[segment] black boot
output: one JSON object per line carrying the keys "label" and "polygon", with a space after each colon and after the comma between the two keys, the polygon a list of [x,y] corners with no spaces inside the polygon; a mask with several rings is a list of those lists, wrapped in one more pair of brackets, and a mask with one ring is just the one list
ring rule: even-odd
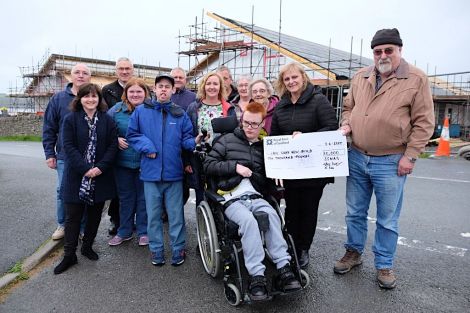
{"label": "black boot", "polygon": [[77,264],[77,258],[75,254],[71,255],[73,256],[64,256],[63,260],[54,268],[54,274],[60,274],[67,270],[67,269],[73,265]]}
{"label": "black boot", "polygon": [[266,285],[266,279],[265,277],[261,275],[251,277],[249,288],[249,295],[252,301],[257,301],[266,300],[268,296]]}
{"label": "black boot", "polygon": [[308,267],[309,263],[309,250],[299,250],[298,252],[297,250],[297,255],[300,267],[303,269],[305,269]]}
{"label": "black boot", "polygon": [[278,270],[279,275],[276,279],[276,286],[275,284],[276,289],[285,292],[290,292],[295,291],[301,289],[301,285],[300,283],[296,278],[289,264],[288,264],[283,267],[279,269]]}
{"label": "black boot", "polygon": [[88,258],[89,259],[95,261],[99,259],[99,257],[97,253],[93,250],[91,246],[82,246],[81,250],[81,254]]}

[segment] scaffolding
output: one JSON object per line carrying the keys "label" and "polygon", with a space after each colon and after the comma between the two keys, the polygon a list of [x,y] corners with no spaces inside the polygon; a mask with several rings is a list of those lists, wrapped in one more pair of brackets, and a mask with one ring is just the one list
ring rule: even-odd
{"label": "scaffolding", "polygon": [[[344,96],[348,93],[351,79],[360,68],[374,64],[372,60],[362,56],[363,40],[360,40],[359,54],[353,54],[354,38],[351,37],[350,48],[348,52],[335,49],[331,47],[331,38],[328,46],[324,46],[286,35],[281,33],[282,15],[282,4],[280,0],[279,15],[279,27],[277,32],[259,27],[254,22],[254,5],[252,9],[251,20],[250,24],[237,21],[208,12],[207,15],[217,22],[211,26],[205,19],[204,10],[200,18],[196,17],[194,23],[189,26],[189,34],[179,35],[178,66],[187,67],[189,86],[195,90],[199,81],[203,75],[223,65],[230,68],[234,82],[240,75],[249,74],[255,78],[262,77],[272,82],[277,79],[280,67],[291,61],[295,61],[303,65],[313,84],[320,86],[334,108],[339,122],[341,116]],[[460,127],[461,138],[470,139],[470,107],[469,103],[470,87],[470,72],[454,73],[429,75],[435,106],[436,124],[440,124],[441,118],[446,114],[451,116],[456,125]]]}
{"label": "scaffolding", "polygon": [[464,140],[470,141],[470,71],[465,72],[460,72],[440,74],[428,75],[431,86],[435,106],[436,124],[437,125],[435,136],[439,136],[441,131],[444,118],[449,116],[450,122],[450,133],[451,137],[459,137]]}
{"label": "scaffolding", "polygon": [[[189,26],[189,34],[178,35],[179,48],[177,65],[187,69],[188,82],[191,89],[196,89],[199,81],[206,73],[216,70],[219,66],[227,66],[231,71],[234,82],[240,75],[249,74],[254,78],[262,77],[273,83],[277,79],[280,68],[291,60],[296,61],[304,65],[307,73],[317,85],[321,86],[323,91],[335,108],[338,120],[341,114],[342,102],[343,97],[347,91],[351,78],[358,69],[370,64],[371,60],[362,57],[362,39],[360,44],[361,55],[353,55],[353,38],[351,38],[351,49],[349,53],[344,53],[338,58],[338,50],[332,48],[330,39],[330,45],[323,50],[325,57],[314,62],[299,56],[285,48],[283,44],[284,40],[288,41],[294,38],[281,34],[281,6],[279,10],[279,28],[276,35],[276,39],[269,41],[258,34],[260,28],[254,24],[254,7],[252,7],[252,16],[251,25],[229,20],[234,23],[227,26],[218,15],[211,13],[206,14],[218,21],[212,27],[205,19],[204,10],[200,18],[196,17],[194,23]],[[332,72],[341,72],[341,76]],[[302,50],[301,46],[296,50]]]}
{"label": "scaffolding", "polygon": [[[104,60],[89,58],[70,56],[59,54],[51,54],[47,50],[45,54],[35,65],[23,67],[19,67],[22,83],[20,86],[10,86],[9,95],[10,101],[8,111],[12,114],[17,114],[21,112],[42,114],[45,110],[51,96],[55,93],[63,90],[68,83],[72,81],[70,72],[73,66],[78,63],[82,63],[88,66],[92,72],[91,82],[97,84],[102,87],[110,83],[116,79],[115,74],[115,61]],[[138,64],[134,64],[134,76],[143,78],[149,86],[153,86],[155,77],[161,74],[169,74],[171,70],[170,68],[145,65]]]}

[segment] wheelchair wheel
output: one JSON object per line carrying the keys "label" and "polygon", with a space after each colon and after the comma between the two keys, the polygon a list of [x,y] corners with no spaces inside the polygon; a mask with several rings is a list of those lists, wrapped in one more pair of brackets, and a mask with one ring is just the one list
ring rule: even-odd
{"label": "wheelchair wheel", "polygon": [[240,290],[233,284],[229,283],[225,283],[224,286],[224,291],[225,297],[231,306],[238,306],[241,302],[242,299],[241,296]]}
{"label": "wheelchair wheel", "polygon": [[302,269],[300,270],[301,282],[302,288],[306,288],[310,283],[310,277],[308,273],[304,270]]}
{"label": "wheelchair wheel", "polygon": [[205,269],[208,274],[215,278],[221,274],[221,262],[219,253],[220,251],[215,223],[213,217],[211,210],[206,201],[202,201],[196,209],[197,227],[197,236],[201,259]]}

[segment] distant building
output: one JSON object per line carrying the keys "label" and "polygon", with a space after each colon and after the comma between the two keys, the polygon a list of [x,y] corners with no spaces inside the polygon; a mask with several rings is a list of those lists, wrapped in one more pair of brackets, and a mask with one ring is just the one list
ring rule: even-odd
{"label": "distant building", "polygon": [[[45,111],[48,102],[50,98],[55,92],[63,90],[71,80],[70,70],[76,63],[83,63],[87,65],[92,72],[91,82],[103,86],[116,80],[115,71],[115,61],[79,57],[55,54],[51,54],[45,56],[41,62],[36,66],[30,67],[20,67],[21,75],[23,79],[23,88],[10,91],[9,112],[14,114],[20,112],[41,113]],[[170,74],[171,68],[134,64],[134,75],[143,78],[151,87],[156,76],[160,74]]]}

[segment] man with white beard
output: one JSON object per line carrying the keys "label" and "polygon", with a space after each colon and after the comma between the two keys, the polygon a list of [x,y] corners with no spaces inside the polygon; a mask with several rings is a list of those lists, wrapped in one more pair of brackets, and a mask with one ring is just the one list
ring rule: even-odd
{"label": "man with white beard", "polygon": [[344,135],[350,135],[352,140],[351,148],[348,154],[349,160],[349,172],[346,189],[346,208],[347,240],[345,244],[346,254],[334,265],[334,273],[344,274],[362,263],[361,256],[363,252],[367,236],[367,217],[372,193],[374,192],[377,200],[377,216],[375,238],[372,248],[375,258],[378,284],[382,288],[390,289],[396,287],[396,277],[392,270],[398,237],[398,222],[403,200],[403,191],[407,175],[411,174],[418,156],[423,150],[434,130],[434,113],[432,96],[427,76],[419,69],[409,64],[401,57],[402,43],[398,30],[395,28],[378,30],[371,41],[375,64],[358,71],[352,80],[349,92],[345,99],[340,129]]}

